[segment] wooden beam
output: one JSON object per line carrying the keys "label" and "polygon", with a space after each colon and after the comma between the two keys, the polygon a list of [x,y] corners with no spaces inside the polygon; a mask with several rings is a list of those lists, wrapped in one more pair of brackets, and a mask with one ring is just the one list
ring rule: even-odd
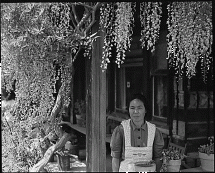
{"label": "wooden beam", "polygon": [[[87,128],[86,135],[87,162],[87,167],[86,172],[105,172],[106,170],[106,131],[106,72],[102,72],[102,70],[100,66],[101,64],[102,50],[104,37],[104,33],[100,32],[100,37],[96,39],[93,46],[93,50],[91,60],[87,65],[87,88],[88,86],[87,95],[87,110],[86,121],[87,119],[86,128]],[[95,33],[98,29],[99,25],[97,21],[92,29],[92,33]]]}

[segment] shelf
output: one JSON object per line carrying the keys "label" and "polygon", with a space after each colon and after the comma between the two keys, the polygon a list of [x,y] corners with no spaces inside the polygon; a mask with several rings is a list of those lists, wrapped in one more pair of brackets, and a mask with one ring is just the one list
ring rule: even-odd
{"label": "shelf", "polygon": [[126,119],[118,117],[110,115],[107,117],[107,120],[114,120],[120,122],[121,122]]}
{"label": "shelf", "polygon": [[81,132],[81,133],[86,135],[86,128],[82,127],[78,126],[80,125],[75,124],[71,124],[70,127],[80,132]]}
{"label": "shelf", "polygon": [[[68,124],[71,128],[81,133],[86,135],[86,128],[82,127],[78,126],[80,125],[74,124]],[[106,142],[110,143],[111,139],[111,134],[107,134],[106,137]]]}

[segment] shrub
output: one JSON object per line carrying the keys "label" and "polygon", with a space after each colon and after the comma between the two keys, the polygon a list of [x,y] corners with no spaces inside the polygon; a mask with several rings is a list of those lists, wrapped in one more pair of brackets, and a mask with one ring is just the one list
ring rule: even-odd
{"label": "shrub", "polygon": [[40,129],[39,133],[37,133],[36,138],[32,139],[31,138],[30,134],[32,133],[32,130],[29,125],[30,119],[30,118],[25,119],[27,120],[19,120],[15,117],[17,116],[10,115],[10,119],[6,119],[5,115],[14,113],[12,107],[7,107],[8,109],[1,115],[3,115],[3,119],[2,124],[3,122],[2,131],[2,166],[3,172],[25,172],[29,171],[29,168],[35,164],[40,160],[41,160],[49,144],[48,145],[47,141],[43,141],[44,134],[42,126],[38,128]]}

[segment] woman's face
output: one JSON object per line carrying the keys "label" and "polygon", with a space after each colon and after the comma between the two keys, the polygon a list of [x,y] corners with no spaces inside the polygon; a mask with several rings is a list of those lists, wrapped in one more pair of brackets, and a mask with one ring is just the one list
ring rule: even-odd
{"label": "woman's face", "polygon": [[140,122],[139,123],[144,121],[145,114],[146,112],[144,104],[141,100],[137,99],[135,99],[131,101],[129,107],[129,112],[130,116],[134,123],[136,122]]}

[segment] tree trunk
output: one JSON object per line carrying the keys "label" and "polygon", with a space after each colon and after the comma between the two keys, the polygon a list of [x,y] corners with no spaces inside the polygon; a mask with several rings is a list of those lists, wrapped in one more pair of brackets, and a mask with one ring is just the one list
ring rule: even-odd
{"label": "tree trunk", "polygon": [[[73,109],[73,80],[74,72],[73,63],[71,62],[68,68],[72,69],[71,70],[70,78],[71,78],[68,83],[63,83],[60,88],[59,90],[55,104],[50,115],[50,119],[52,124],[53,124],[61,109],[64,108],[63,92],[65,91],[68,86],[70,89],[68,93],[67,93],[70,98],[70,107],[72,107],[70,110],[72,111]],[[43,170],[44,166],[48,163],[51,157],[54,153],[57,150],[63,147],[67,141],[71,138],[71,134],[69,133],[64,132],[62,136],[58,142],[54,145],[48,148],[44,155],[43,159],[41,160],[28,171],[33,172],[38,172],[42,170]],[[53,136],[53,131],[50,126],[47,131],[48,134],[44,137],[44,140],[50,136]],[[67,106],[66,108],[68,108]],[[72,114],[72,112],[70,113]]]}
{"label": "tree trunk", "polygon": [[[51,123],[53,124],[55,119],[57,115],[60,111],[62,107],[62,92],[64,91],[65,87],[62,86],[66,86],[62,84],[59,90],[55,104],[50,115]],[[48,134],[46,134],[48,137],[49,133],[53,132],[51,130],[51,126],[49,126],[49,127],[46,133]]]}
{"label": "tree trunk", "polygon": [[[54,124],[55,120],[57,116],[63,107],[67,109],[65,110],[69,110],[68,106],[64,105],[63,94],[63,92],[67,89],[65,88],[70,88],[70,90],[67,94],[68,97],[70,97],[70,114],[69,116],[73,115],[73,83],[74,71],[73,62],[71,62],[68,68],[72,69],[71,70],[71,73],[69,77],[70,77],[70,82],[62,84],[59,90],[55,104],[51,112],[50,116],[51,124]],[[46,134],[47,134],[52,132],[51,125],[48,129]],[[70,118],[70,123],[71,121],[71,116]],[[68,111],[66,112],[69,113]]]}
{"label": "tree trunk", "polygon": [[54,145],[50,147],[49,148],[45,153],[45,154],[42,160],[41,160],[35,165],[31,168],[30,167],[29,172],[40,172],[49,161],[51,157],[54,153],[57,150],[63,147],[68,140],[70,139],[71,135],[71,134],[64,132],[64,133],[61,139]]}

